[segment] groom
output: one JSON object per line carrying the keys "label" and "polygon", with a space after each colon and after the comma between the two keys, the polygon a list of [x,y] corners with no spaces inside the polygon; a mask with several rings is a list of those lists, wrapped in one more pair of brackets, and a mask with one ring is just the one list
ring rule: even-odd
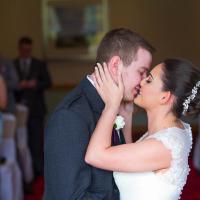
{"label": "groom", "polygon": [[[95,168],[87,164],[84,160],[86,150],[92,133],[104,107],[104,103],[98,94],[93,84],[92,77],[88,75],[82,81],[75,89],[68,93],[62,102],[58,106],[52,115],[48,122],[45,133],[45,147],[44,151],[45,155],[45,200],[119,200],[119,192],[113,180],[112,172]],[[132,103],[137,94],[140,82],[146,75],[147,70],[150,68],[154,49],[146,40],[136,33],[128,29],[121,28],[112,30],[105,35],[98,47],[96,61],[100,63],[106,62],[112,77],[116,79],[119,64],[122,64],[125,72],[123,77],[125,90],[123,102]],[[126,142],[130,139],[125,136]]]}

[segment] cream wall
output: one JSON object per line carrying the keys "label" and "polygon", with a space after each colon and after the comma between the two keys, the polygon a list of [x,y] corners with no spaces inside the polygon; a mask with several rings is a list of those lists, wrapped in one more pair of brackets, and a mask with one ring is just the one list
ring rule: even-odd
{"label": "cream wall", "polygon": [[190,59],[194,62],[200,66],[200,58],[199,54],[200,46],[200,26],[199,24],[200,14],[199,10],[200,6],[200,1],[196,0],[192,0],[188,1],[184,0],[126,0],[122,1],[118,0],[110,0],[110,9],[111,27],[127,26],[139,32],[151,41],[157,48],[156,61],[157,62],[167,57],[177,56],[181,56]]}
{"label": "cream wall", "polygon": [[43,57],[42,36],[42,31],[41,8],[41,0],[1,0],[0,3],[0,52],[9,57],[15,57],[17,54],[17,42],[20,37],[24,35],[28,35],[34,39],[34,54],[38,57]]}
{"label": "cream wall", "polygon": [[[155,56],[154,63],[158,62],[164,58],[177,56],[180,57],[185,57],[191,60],[200,66],[200,58],[199,54],[200,50],[200,28],[198,20],[200,19],[200,14],[199,9],[200,5],[200,1],[196,0],[192,0],[188,1],[184,0],[109,0],[109,6],[110,28],[121,27],[128,27],[134,29],[143,35],[155,45],[158,51]],[[0,7],[1,18],[0,19],[1,28],[0,37],[0,52],[9,57],[14,57],[17,55],[16,44],[17,39],[22,35],[26,34],[31,36],[35,40],[34,49],[34,54],[38,57],[43,57],[42,30],[41,0],[1,0]],[[69,62],[54,62],[49,63],[49,69],[52,75],[54,83],[57,85],[75,84],[87,73],[92,70],[92,62],[71,61]]]}

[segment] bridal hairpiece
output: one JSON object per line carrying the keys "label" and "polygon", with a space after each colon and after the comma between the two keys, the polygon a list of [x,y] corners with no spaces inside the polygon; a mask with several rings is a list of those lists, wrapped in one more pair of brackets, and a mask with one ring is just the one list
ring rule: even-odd
{"label": "bridal hairpiece", "polygon": [[183,113],[182,113],[184,116],[187,111],[189,107],[190,102],[196,97],[197,91],[200,86],[200,81],[198,81],[195,86],[194,86],[192,90],[192,94],[186,98],[186,99],[183,103]]}

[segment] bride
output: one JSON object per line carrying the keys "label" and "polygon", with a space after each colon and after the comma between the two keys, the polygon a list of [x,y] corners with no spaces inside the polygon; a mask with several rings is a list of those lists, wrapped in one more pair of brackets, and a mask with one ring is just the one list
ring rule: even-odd
{"label": "bride", "polygon": [[[120,200],[177,200],[181,197],[181,192],[186,182],[187,176],[189,172],[188,158],[192,145],[192,134],[190,125],[185,123],[180,119],[182,115],[194,115],[200,113],[200,97],[199,93],[200,87],[200,71],[193,66],[190,62],[182,59],[167,59],[153,69],[146,78],[142,80],[140,91],[134,101],[135,104],[145,109],[148,117],[148,131],[136,142],[115,146],[111,146],[111,136],[113,127],[116,117],[120,112],[120,106],[124,93],[122,70],[120,65],[118,69],[118,79],[114,81],[111,76],[105,63],[102,65],[98,64],[93,75],[93,79],[97,90],[104,102],[105,106],[100,118],[94,131],[86,152],[85,161],[89,164],[102,169],[114,171],[114,178],[120,192]],[[125,123],[124,134],[132,131],[127,129]]]}

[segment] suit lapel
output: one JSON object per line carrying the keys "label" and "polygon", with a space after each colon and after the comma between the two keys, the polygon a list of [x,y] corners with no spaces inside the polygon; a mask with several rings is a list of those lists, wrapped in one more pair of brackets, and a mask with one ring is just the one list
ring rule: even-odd
{"label": "suit lapel", "polygon": [[[101,114],[103,110],[105,105],[103,101],[95,88],[89,81],[87,78],[88,77],[85,77],[80,84],[82,92],[84,93],[93,111],[93,115],[95,120],[95,127],[97,122],[98,121]],[[125,142],[125,140],[122,131],[120,131],[120,137],[119,139],[117,132],[116,134],[116,130],[113,129],[112,140],[112,144],[115,145],[124,144]]]}
{"label": "suit lapel", "polygon": [[103,109],[105,105],[100,96],[93,85],[91,84],[87,78],[86,76],[80,84],[82,91],[85,95],[93,111],[99,115],[101,114]]}
{"label": "suit lapel", "polygon": [[31,76],[32,78],[32,75],[34,67],[34,61],[31,57],[30,64],[29,69],[28,69],[26,77],[27,77],[29,80]]}
{"label": "suit lapel", "polygon": [[16,67],[16,69],[19,79],[22,80],[23,78],[22,72],[20,67],[20,63],[19,59],[16,59],[15,63]]}
{"label": "suit lapel", "polygon": [[29,68],[25,77],[24,74],[21,69],[20,63],[20,59],[16,59],[15,63],[16,65],[16,70],[20,79],[20,80],[29,79],[30,79],[31,75],[32,76],[34,68],[34,61],[31,57],[30,64]]}

